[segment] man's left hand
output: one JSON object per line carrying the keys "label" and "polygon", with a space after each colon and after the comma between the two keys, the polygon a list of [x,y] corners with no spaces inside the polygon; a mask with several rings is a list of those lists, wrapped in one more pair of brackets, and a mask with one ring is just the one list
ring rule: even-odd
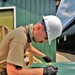
{"label": "man's left hand", "polygon": [[52,60],[50,57],[46,56],[42,58],[48,63],[53,61]]}

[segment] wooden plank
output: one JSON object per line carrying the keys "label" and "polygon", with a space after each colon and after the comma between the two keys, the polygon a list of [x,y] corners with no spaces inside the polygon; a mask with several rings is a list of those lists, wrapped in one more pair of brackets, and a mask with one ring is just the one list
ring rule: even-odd
{"label": "wooden plank", "polygon": [[2,26],[1,37],[3,39],[5,35],[5,31],[4,26]]}

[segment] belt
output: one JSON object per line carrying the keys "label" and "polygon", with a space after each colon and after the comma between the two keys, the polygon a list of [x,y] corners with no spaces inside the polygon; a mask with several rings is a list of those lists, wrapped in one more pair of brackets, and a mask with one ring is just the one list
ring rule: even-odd
{"label": "belt", "polygon": [[6,70],[5,68],[0,68],[0,75],[7,75]]}

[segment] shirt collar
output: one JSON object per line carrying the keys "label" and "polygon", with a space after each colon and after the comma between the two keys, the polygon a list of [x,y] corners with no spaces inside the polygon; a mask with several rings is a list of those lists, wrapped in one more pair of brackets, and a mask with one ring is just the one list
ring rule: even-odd
{"label": "shirt collar", "polygon": [[33,33],[32,35],[33,28],[33,24],[30,24],[28,28],[28,31],[31,42],[33,41]]}

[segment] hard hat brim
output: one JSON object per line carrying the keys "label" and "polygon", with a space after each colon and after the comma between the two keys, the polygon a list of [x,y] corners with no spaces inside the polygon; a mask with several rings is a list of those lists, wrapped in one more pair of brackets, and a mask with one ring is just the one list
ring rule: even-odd
{"label": "hard hat brim", "polygon": [[46,31],[48,38],[49,46],[51,43],[50,34],[47,32],[51,30],[47,30],[48,29],[50,28],[47,28],[47,25],[46,20],[44,15],[43,14],[44,23],[45,21],[46,29],[47,31]]}

